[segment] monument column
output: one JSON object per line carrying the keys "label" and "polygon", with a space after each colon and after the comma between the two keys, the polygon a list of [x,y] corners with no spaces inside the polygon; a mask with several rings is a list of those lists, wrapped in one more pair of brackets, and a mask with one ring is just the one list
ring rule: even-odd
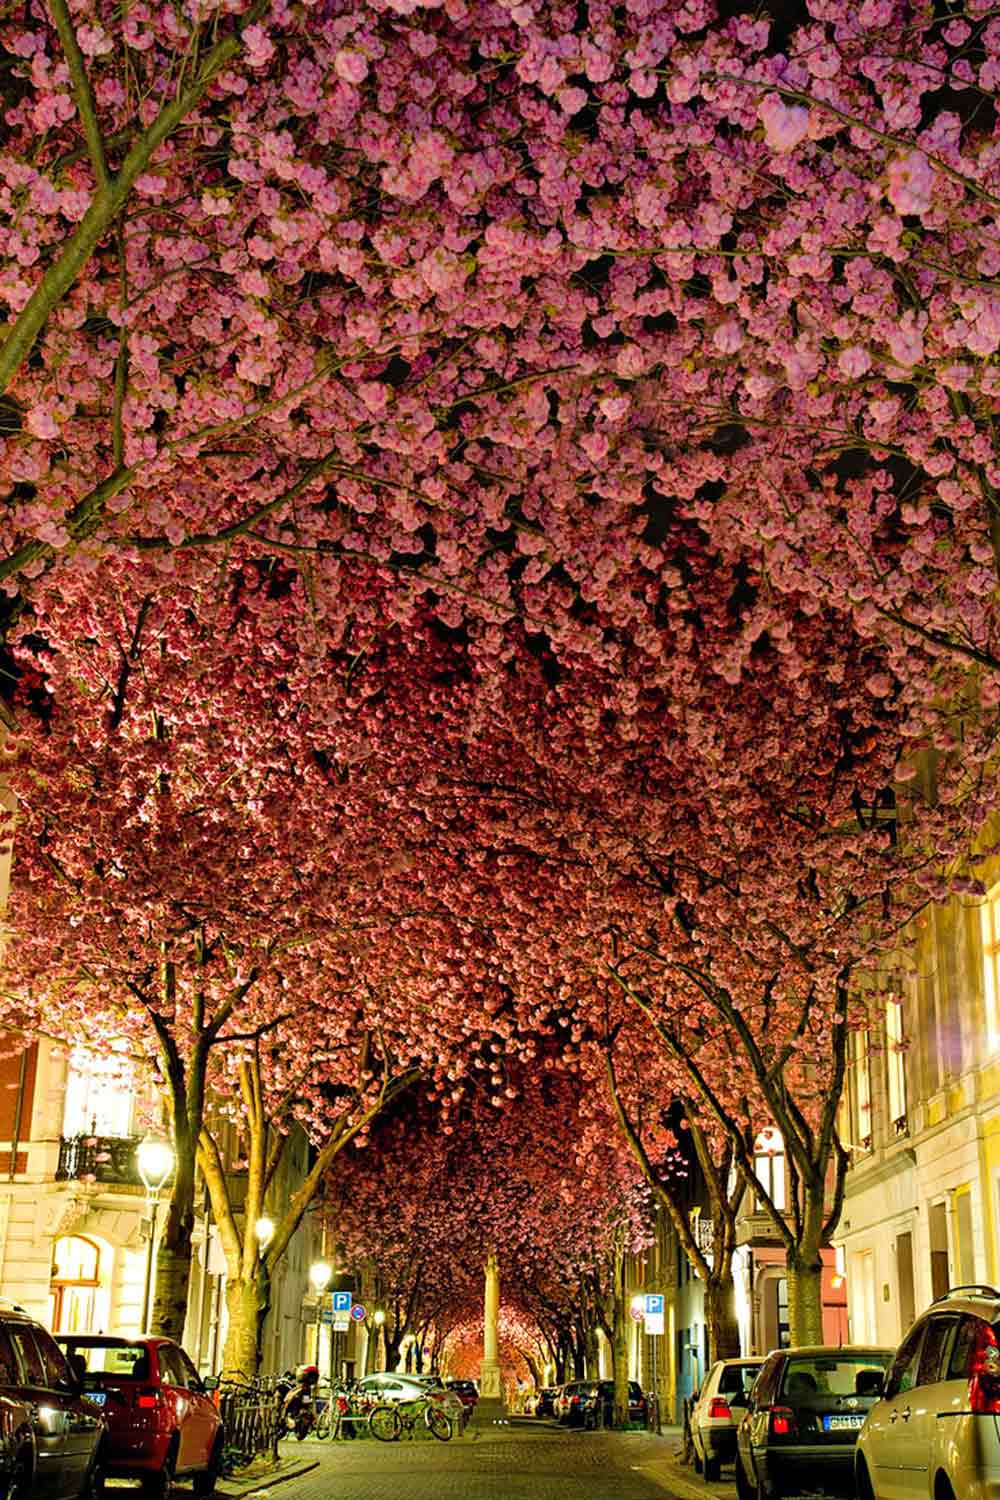
{"label": "monument column", "polygon": [[491,1252],[487,1260],[485,1270],[484,1321],[484,1350],[480,1383],[480,1397],[489,1400],[498,1400],[502,1397],[501,1372],[498,1350],[499,1275],[498,1263],[495,1254]]}

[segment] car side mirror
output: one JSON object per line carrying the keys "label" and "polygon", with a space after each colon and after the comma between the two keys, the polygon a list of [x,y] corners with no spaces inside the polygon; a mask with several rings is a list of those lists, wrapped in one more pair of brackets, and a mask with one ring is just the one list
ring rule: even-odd
{"label": "car side mirror", "polygon": [[86,1357],[78,1353],[72,1352],[67,1355],[66,1359],[69,1372],[69,1383],[71,1387],[78,1389],[83,1386],[84,1381],[87,1371]]}
{"label": "car side mirror", "polygon": [[202,1388],[204,1392],[209,1393],[216,1391],[219,1387],[219,1377],[216,1375],[208,1375],[202,1378]]}
{"label": "car side mirror", "polygon": [[882,1396],[885,1385],[885,1377],[884,1372],[877,1370],[862,1370],[857,1373],[855,1384],[855,1393],[860,1396]]}

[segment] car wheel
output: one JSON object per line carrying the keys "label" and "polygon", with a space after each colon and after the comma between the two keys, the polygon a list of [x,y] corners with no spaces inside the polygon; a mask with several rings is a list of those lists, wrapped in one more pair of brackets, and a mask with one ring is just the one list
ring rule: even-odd
{"label": "car wheel", "polygon": [[692,1460],[695,1473],[700,1475],[703,1471],[703,1463],[701,1455],[699,1451],[696,1437],[692,1433]]}
{"label": "car wheel", "polygon": [[208,1467],[203,1471],[194,1475],[192,1481],[192,1488],[194,1496],[199,1500],[207,1500],[214,1495],[221,1467],[223,1446],[220,1434],[215,1441],[210,1458]]}
{"label": "car wheel", "polygon": [[[105,1492],[104,1485],[105,1476],[104,1471],[104,1455],[100,1447],[95,1452],[79,1495],[79,1500],[103,1500]],[[29,1489],[26,1494],[35,1492]]]}
{"label": "car wheel", "polygon": [[706,1453],[703,1466],[704,1479],[709,1482],[718,1482],[721,1472],[721,1461],[716,1457]]}
{"label": "car wheel", "polygon": [[742,1461],[738,1455],[736,1462],[736,1487],[738,1500],[755,1500],[756,1486],[752,1484],[746,1474]]}
{"label": "car wheel", "polygon": [[875,1494],[866,1463],[863,1457],[858,1457],[856,1464],[856,1489],[858,1500],[876,1500]]}

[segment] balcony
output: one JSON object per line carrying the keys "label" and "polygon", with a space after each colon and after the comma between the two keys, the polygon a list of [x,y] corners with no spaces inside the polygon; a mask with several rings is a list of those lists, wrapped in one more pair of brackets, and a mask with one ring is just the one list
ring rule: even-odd
{"label": "balcony", "polygon": [[140,1137],[79,1136],[61,1138],[56,1181],[76,1181],[115,1185],[142,1186],[134,1154]]}

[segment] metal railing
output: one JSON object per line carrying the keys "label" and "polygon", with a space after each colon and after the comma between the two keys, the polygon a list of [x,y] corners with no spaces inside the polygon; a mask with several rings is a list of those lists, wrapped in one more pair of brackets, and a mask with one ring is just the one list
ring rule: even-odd
{"label": "metal railing", "polygon": [[97,1183],[142,1186],[135,1155],[139,1138],[79,1135],[61,1138],[56,1173],[56,1181],[91,1181]]}
{"label": "metal railing", "polygon": [[223,1473],[230,1473],[250,1463],[254,1458],[269,1454],[276,1462],[278,1455],[278,1443],[281,1432],[282,1395],[272,1378],[259,1378],[251,1382],[224,1377],[218,1389],[218,1405],[223,1431]]}

